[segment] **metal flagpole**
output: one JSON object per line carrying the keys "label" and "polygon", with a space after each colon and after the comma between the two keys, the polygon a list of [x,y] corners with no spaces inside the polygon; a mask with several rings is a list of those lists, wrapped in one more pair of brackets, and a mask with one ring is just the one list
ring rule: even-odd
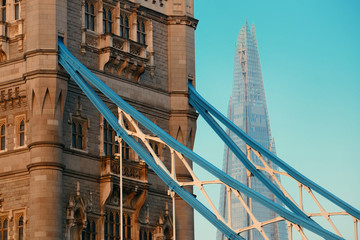
{"label": "metal flagpole", "polygon": [[[123,156],[122,149],[123,141],[124,140],[120,139],[119,144],[119,175],[120,173],[119,179],[120,197],[120,239],[123,240],[123,177],[122,168]],[[123,122],[121,110],[122,109],[118,108],[118,117],[119,125],[122,126],[123,126]]]}

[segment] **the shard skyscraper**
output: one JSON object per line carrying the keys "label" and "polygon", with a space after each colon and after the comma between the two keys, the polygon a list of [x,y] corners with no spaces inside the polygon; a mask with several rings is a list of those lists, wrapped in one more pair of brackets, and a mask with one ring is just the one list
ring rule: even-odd
{"label": "the shard skyscraper", "polygon": [[[247,21],[238,35],[235,50],[233,84],[232,95],[229,102],[228,113],[228,118],[254,139],[265,147],[275,152],[275,148],[270,128],[262,75],[254,24],[250,30]],[[223,168],[226,173],[270,199],[276,201],[274,195],[259,181],[253,177],[248,178],[246,169],[237,157],[225,146]],[[231,199],[231,221],[234,228],[242,228],[251,225],[250,218],[238,199],[233,196]],[[265,221],[276,217],[275,213],[258,203],[249,199],[243,194],[245,200],[251,208],[254,215],[259,221]],[[276,224],[272,224],[265,227],[265,232],[269,239],[276,240],[280,240],[287,239],[287,229],[285,221]],[[228,219],[227,207],[228,201],[225,189],[221,189],[220,200],[220,212]],[[240,235],[246,239],[251,240],[264,239],[257,230],[252,230]],[[230,132],[227,132],[245,154],[247,154],[246,146],[240,139]],[[261,165],[260,160],[253,154],[251,154],[252,161],[256,164]],[[219,231],[216,239],[221,240],[226,239]]]}

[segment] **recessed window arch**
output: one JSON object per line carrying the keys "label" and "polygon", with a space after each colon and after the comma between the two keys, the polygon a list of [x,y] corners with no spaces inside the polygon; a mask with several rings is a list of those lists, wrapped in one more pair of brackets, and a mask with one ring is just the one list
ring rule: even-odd
{"label": "recessed window arch", "polygon": [[86,1],[85,4],[85,28],[94,31],[95,29],[95,8],[93,3]]}
{"label": "recessed window arch", "polygon": [[97,233],[96,228],[96,224],[95,220],[89,219],[87,221],[87,225],[85,229],[83,229],[82,234],[82,240],[96,240]]}
{"label": "recessed window arch", "polygon": [[0,219],[0,239],[2,239],[7,240],[8,238],[8,219],[6,218],[4,219]]}
{"label": "recessed window arch", "polygon": [[119,144],[116,137],[117,135],[108,122],[107,122],[104,117],[103,122],[103,147],[104,155],[106,156],[110,156],[119,153]]}
{"label": "recessed window arch", "polygon": [[112,13],[110,9],[105,9],[104,7],[103,12],[103,33],[112,33],[112,24],[113,22],[112,17]]}
{"label": "recessed window arch", "polygon": [[125,14],[121,14],[120,17],[120,37],[124,37],[123,38],[129,39],[130,35],[129,19],[127,15]]}
{"label": "recessed window arch", "polygon": [[14,0],[14,16],[15,20],[18,20],[19,18],[20,4],[19,0]]}
{"label": "recessed window arch", "polygon": [[24,238],[24,221],[23,216],[21,216],[18,221],[17,224],[17,231],[18,237],[17,239],[19,240],[23,240]]}
{"label": "recessed window arch", "polygon": [[137,42],[141,43],[142,44],[146,44],[146,34],[145,29],[146,31],[145,22],[141,20],[138,20],[137,23]]}
{"label": "recessed window arch", "polygon": [[82,122],[76,120],[72,122],[72,147],[74,148],[81,149],[85,149],[85,129]]}
{"label": "recessed window arch", "polygon": [[1,22],[6,22],[6,0],[1,0],[0,11],[1,16],[0,17]]}

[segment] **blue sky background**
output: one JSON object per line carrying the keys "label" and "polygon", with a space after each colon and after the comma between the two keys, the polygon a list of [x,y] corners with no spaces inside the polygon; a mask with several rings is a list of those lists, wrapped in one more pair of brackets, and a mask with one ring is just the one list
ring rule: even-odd
{"label": "blue sky background", "polygon": [[[226,115],[228,102],[231,92],[235,42],[238,34],[246,19],[250,24],[255,23],[267,103],[272,133],[275,139],[278,156],[306,176],[360,210],[360,158],[358,153],[360,146],[360,2],[347,0],[285,1],[270,1],[266,0],[246,1],[239,0],[215,1],[195,0],[195,17],[200,20],[196,32],[196,80],[197,90],[211,103]],[[195,151],[221,169],[223,157],[223,144],[199,116],[195,147]],[[196,240],[215,239],[216,229],[200,216],[196,214]],[[218,204],[218,193],[214,191],[214,201]]]}

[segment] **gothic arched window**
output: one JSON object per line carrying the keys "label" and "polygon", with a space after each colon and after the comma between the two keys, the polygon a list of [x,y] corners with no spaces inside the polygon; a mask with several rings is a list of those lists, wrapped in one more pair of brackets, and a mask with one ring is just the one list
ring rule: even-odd
{"label": "gothic arched window", "polygon": [[85,25],[86,29],[88,29],[94,31],[95,29],[95,12],[94,5],[91,3],[85,2]]}
{"label": "gothic arched window", "polygon": [[1,18],[0,17],[1,22],[6,22],[6,0],[1,0],[0,10]]}
{"label": "gothic arched window", "polygon": [[0,239],[3,240],[7,240],[8,238],[8,220],[6,219],[0,219]]}
{"label": "gothic arched window", "polygon": [[137,24],[137,42],[142,43],[140,44],[145,44],[146,42],[145,24],[143,21],[139,21],[138,19]]}
{"label": "gothic arched window", "polygon": [[23,216],[21,216],[18,221],[17,225],[18,231],[18,240],[23,240],[24,225]]}
{"label": "gothic arched window", "polygon": [[109,10],[103,9],[103,33],[111,33],[112,31],[112,15],[111,10]]}
{"label": "gothic arched window", "polygon": [[119,153],[119,145],[117,140],[116,142],[116,133],[104,118],[103,125],[103,149],[105,156],[110,156],[114,154]]}
{"label": "gothic arched window", "polygon": [[107,240],[120,240],[120,216],[118,212],[116,212],[108,211],[106,215],[105,221],[104,224],[104,239]]}
{"label": "gothic arched window", "polygon": [[74,148],[81,149],[85,149],[84,139],[85,137],[85,130],[83,127],[81,122],[74,121],[72,124],[72,147]]}
{"label": "gothic arched window", "polygon": [[82,240],[95,240],[96,238],[97,233],[96,230],[96,224],[94,220],[90,220],[88,219],[86,228],[82,230]]}
{"label": "gothic arched window", "polygon": [[18,20],[19,18],[19,7],[20,9],[19,3],[20,5],[19,0],[15,0],[14,5],[14,10],[15,12],[14,17],[15,15],[15,20]]}

